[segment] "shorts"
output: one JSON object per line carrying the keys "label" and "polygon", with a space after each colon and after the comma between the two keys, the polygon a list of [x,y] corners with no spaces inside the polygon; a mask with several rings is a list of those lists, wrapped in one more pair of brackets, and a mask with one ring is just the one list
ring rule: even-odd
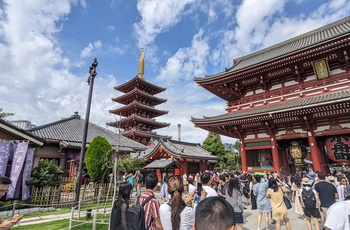
{"label": "shorts", "polygon": [[327,217],[327,214],[328,208],[324,207],[321,207],[321,209],[325,217]]}
{"label": "shorts", "polygon": [[243,213],[241,212],[234,212],[235,218],[236,225],[237,224],[243,224],[244,223],[243,218]]}
{"label": "shorts", "polygon": [[320,213],[318,208],[304,208],[304,212],[305,216],[309,217],[310,218],[312,217],[317,218],[321,218]]}

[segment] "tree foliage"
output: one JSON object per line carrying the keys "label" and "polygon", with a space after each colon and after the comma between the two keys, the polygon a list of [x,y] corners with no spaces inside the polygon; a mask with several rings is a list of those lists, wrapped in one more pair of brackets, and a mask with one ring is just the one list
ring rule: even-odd
{"label": "tree foliage", "polygon": [[209,132],[208,136],[207,137],[203,143],[203,145],[202,147],[206,150],[210,152],[214,155],[219,156],[223,154],[224,154],[224,150],[225,148],[223,143],[222,143],[220,135],[212,132]]}
{"label": "tree foliage", "polygon": [[85,162],[88,173],[92,181],[96,182],[101,180],[107,176],[108,176],[111,170],[110,165],[112,165],[112,147],[105,138],[104,138],[100,136],[96,136],[90,144],[86,152]]}
{"label": "tree foliage", "polygon": [[39,162],[38,166],[34,168],[31,174],[31,179],[26,184],[38,187],[51,186],[58,185],[59,183],[58,177],[61,172],[61,171],[60,167],[54,164],[52,160],[46,159],[40,159]]}
{"label": "tree foliage", "polygon": [[8,113],[3,111],[3,108],[0,108],[0,119],[3,119],[7,117],[15,115],[14,113]]}
{"label": "tree foliage", "polygon": [[118,170],[126,172],[132,171],[139,170],[144,168],[144,159],[140,158],[133,158],[128,155],[126,155],[121,158],[123,159],[118,160],[118,162],[117,166]]}

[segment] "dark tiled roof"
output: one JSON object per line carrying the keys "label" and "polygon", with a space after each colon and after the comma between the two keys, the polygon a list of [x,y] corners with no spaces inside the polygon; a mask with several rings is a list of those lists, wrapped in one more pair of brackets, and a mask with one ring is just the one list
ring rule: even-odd
{"label": "dark tiled roof", "polygon": [[318,29],[309,32],[262,50],[253,53],[234,60],[234,65],[228,69],[222,72],[212,75],[201,78],[195,78],[195,81],[199,83],[211,80],[216,78],[234,73],[259,64],[297,52],[307,48],[309,48],[322,43],[333,40],[342,36],[349,35],[350,31],[350,16],[343,19],[327,25]]}
{"label": "dark tiled roof", "polygon": [[178,164],[175,159],[171,158],[167,159],[163,159],[155,160],[149,164],[144,167],[146,169],[150,169],[163,168],[167,168],[173,165],[177,168],[182,168],[181,165]]}
{"label": "dark tiled roof", "polygon": [[[39,146],[43,146],[46,141],[46,140],[28,131],[22,129],[2,119],[0,119],[0,129],[3,129],[15,136],[22,137],[20,138],[26,139]],[[15,131],[16,133],[13,132]]]}
{"label": "dark tiled roof", "polygon": [[287,109],[298,109],[308,106],[306,107],[314,106],[318,106],[322,103],[331,102],[336,102],[343,99],[348,99],[350,102],[350,90],[346,90],[312,97],[304,98],[298,100],[294,100],[272,105],[266,106],[262,106],[250,109],[247,109],[226,114],[211,117],[197,118],[191,118],[191,121],[195,123],[202,123],[216,121],[223,121],[229,119],[234,119],[243,118],[248,116],[259,115],[265,114],[273,112],[280,112]]}
{"label": "dark tiled roof", "polygon": [[[64,119],[51,123],[39,126],[29,130],[28,131],[42,138],[49,140],[54,140],[61,141],[68,144],[72,147],[80,147],[78,143],[82,143],[85,120],[81,119],[79,115],[74,115],[69,118]],[[146,149],[146,146],[132,140],[121,135],[118,136],[117,134],[109,130],[94,124],[90,122],[88,126],[87,143],[90,143],[96,136],[100,136],[105,138],[113,147],[119,146],[127,149],[142,150]]]}
{"label": "dark tiled roof", "polygon": [[115,90],[126,93],[130,91],[129,87],[132,86],[134,86],[138,88],[144,86],[152,90],[149,94],[153,95],[157,94],[166,90],[167,89],[153,84],[137,76],[132,79],[121,85],[114,87]]}
{"label": "dark tiled roof", "polygon": [[155,146],[148,147],[146,151],[141,152],[140,156],[138,157],[142,158],[146,158],[152,154],[160,145],[164,146],[169,152],[175,156],[180,156],[193,158],[206,159],[211,159],[215,160],[219,158],[218,157],[213,155],[208,151],[204,149],[199,145],[201,144],[194,143],[184,142],[172,140],[166,140],[160,139],[162,140],[157,140],[153,141],[154,145]]}

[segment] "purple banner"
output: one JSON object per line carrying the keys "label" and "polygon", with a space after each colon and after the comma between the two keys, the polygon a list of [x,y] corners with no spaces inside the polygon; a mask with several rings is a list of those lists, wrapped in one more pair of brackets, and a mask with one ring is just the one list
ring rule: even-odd
{"label": "purple banner", "polygon": [[11,142],[5,141],[0,141],[0,175],[5,175],[7,167],[7,165],[10,153],[10,148]]}
{"label": "purple banner", "polygon": [[30,176],[32,172],[34,157],[34,149],[28,149],[27,154],[26,162],[24,166],[23,174],[22,187],[22,200],[27,200],[30,196],[30,192],[29,187],[27,184],[27,182],[30,178]]}
{"label": "purple banner", "polygon": [[29,186],[26,185],[26,183],[30,178],[33,164],[34,154],[35,149],[29,149],[27,152],[25,165],[24,167],[22,183],[22,201],[27,200],[30,196],[30,191]]}
{"label": "purple banner", "polygon": [[18,185],[19,187],[21,181],[20,179],[21,173],[24,163],[26,157],[26,153],[28,148],[28,142],[19,142],[14,155],[11,169],[10,178],[12,182],[10,186],[9,185],[9,190],[6,197],[8,199],[14,199],[18,198],[19,194],[19,192]]}

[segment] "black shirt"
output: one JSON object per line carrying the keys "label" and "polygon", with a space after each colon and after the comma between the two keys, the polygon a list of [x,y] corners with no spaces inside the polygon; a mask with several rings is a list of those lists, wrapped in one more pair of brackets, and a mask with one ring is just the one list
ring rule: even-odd
{"label": "black shirt", "polygon": [[323,181],[316,183],[315,188],[315,190],[318,192],[320,201],[321,203],[321,207],[329,208],[331,205],[335,203],[335,195],[337,192],[337,191],[334,185],[330,183],[325,181]]}

